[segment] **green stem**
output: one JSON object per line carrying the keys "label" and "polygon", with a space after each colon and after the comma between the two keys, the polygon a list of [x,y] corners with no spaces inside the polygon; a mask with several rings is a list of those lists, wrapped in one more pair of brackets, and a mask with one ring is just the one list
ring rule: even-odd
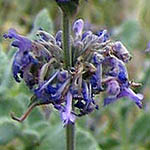
{"label": "green stem", "polygon": [[66,128],[66,150],[75,150],[75,125],[73,124],[68,124]]}
{"label": "green stem", "polygon": [[70,25],[70,21],[69,16],[67,16],[64,12],[63,15],[63,43],[64,55],[64,59],[65,67],[67,68],[72,66],[72,58],[71,51],[70,38],[70,34],[71,30]]}
{"label": "green stem", "polygon": [[[70,17],[63,12],[63,42],[64,56],[64,60],[65,68],[67,69],[72,66],[72,55],[71,48],[70,35],[71,31],[70,22]],[[73,124],[68,124],[66,127],[66,150],[75,150],[75,125]]]}

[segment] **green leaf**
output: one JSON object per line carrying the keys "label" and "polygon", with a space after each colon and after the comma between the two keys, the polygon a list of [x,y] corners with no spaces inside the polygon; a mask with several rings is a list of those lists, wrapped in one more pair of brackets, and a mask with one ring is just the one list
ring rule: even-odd
{"label": "green leaf", "polygon": [[34,146],[38,144],[40,140],[40,136],[39,133],[33,130],[29,129],[25,130],[24,130],[21,137],[22,141],[24,142],[26,146],[30,147]]}
{"label": "green leaf", "polygon": [[0,86],[0,94],[2,94],[2,95],[6,93],[7,89],[9,92],[10,88],[12,88],[13,87],[14,89],[13,85],[14,81],[12,78],[13,78],[12,75],[11,70],[11,66],[9,62],[5,63],[7,64],[1,65],[4,67],[4,71],[2,75],[1,73],[2,77],[2,80]]}
{"label": "green leaf", "polygon": [[1,45],[0,46],[0,65],[1,63],[0,72],[0,82],[4,81],[3,80],[4,73],[8,64],[8,59],[6,55],[2,50]]}
{"label": "green leaf", "polygon": [[42,133],[42,131],[49,127],[49,123],[45,121],[42,120],[37,122],[31,127],[35,129],[33,130],[39,131],[37,132]]}
{"label": "green leaf", "polygon": [[45,31],[47,31],[49,33],[53,33],[53,23],[49,15],[49,13],[47,9],[43,9],[43,11],[42,9],[36,17],[34,22],[34,26],[31,32],[31,38],[33,38],[38,29],[41,28]]}
{"label": "green leaf", "polygon": [[140,27],[139,23],[135,20],[127,20],[123,22],[120,27],[116,28],[115,32],[117,33],[116,38],[124,43],[127,47],[132,48],[134,48],[136,45],[140,37]]}
{"label": "green leaf", "polygon": [[131,128],[130,142],[139,143],[143,143],[148,141],[146,140],[150,140],[150,133],[149,135],[150,131],[150,114],[144,114],[142,115],[136,120],[132,129]]}
{"label": "green leaf", "polygon": [[16,126],[13,122],[9,121],[2,121],[2,118],[0,121],[0,145],[4,145],[7,144],[14,139],[20,134],[20,131],[17,125]]}
{"label": "green leaf", "polygon": [[[114,149],[120,145],[120,141],[117,139],[111,137],[111,135],[109,136],[104,137],[104,138],[100,144],[102,148],[106,150],[110,150],[111,149],[112,150],[114,148]],[[105,136],[104,134],[103,136]],[[101,141],[100,139],[99,140]],[[100,138],[101,138],[101,137]]]}
{"label": "green leaf", "polygon": [[61,126],[57,124],[58,125],[54,126],[49,125],[51,126],[47,129],[46,130],[43,136],[44,137],[45,137],[42,141],[39,147],[38,146],[38,150],[62,150],[60,149],[64,150],[65,148],[65,131],[64,131],[65,129]]}
{"label": "green leaf", "polygon": [[150,5],[150,1],[148,0],[141,0],[143,1],[138,1],[140,2],[139,7],[140,5],[138,15],[139,15],[138,18],[139,16],[139,21],[143,28],[142,29],[149,33],[150,29],[149,27],[150,23],[150,18],[149,20],[150,16],[150,11],[149,7]]}
{"label": "green leaf", "polygon": [[[38,150],[54,150],[65,149],[66,140],[65,133],[66,128],[63,128],[61,123],[61,125],[56,124],[58,125],[53,126],[49,125],[51,126],[49,128],[45,130],[45,139],[43,140],[38,148]],[[86,131],[82,129],[82,130],[76,126],[76,149],[79,150],[100,150],[100,149],[96,141],[89,132]]]}
{"label": "green leaf", "polygon": [[32,110],[31,115],[30,113],[27,119],[29,124],[33,126],[34,124],[35,126],[37,122],[38,123],[40,121],[44,121],[45,120],[44,115],[38,106],[36,107]]}
{"label": "green leaf", "polygon": [[19,116],[23,113],[24,109],[23,110],[24,106],[23,108],[24,105],[20,104],[22,103],[18,101],[17,100],[12,98],[13,99],[4,99],[0,100],[0,117],[7,116],[11,117],[9,116],[10,112],[14,112],[17,116]]}
{"label": "green leaf", "polygon": [[100,149],[97,142],[96,141],[89,132],[79,128],[78,126],[76,136],[76,144],[77,150],[100,150]]}

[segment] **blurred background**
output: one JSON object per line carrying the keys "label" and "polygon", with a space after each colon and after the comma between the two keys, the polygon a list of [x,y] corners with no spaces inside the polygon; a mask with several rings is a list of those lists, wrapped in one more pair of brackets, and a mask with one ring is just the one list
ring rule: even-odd
{"label": "blurred background", "polygon": [[[77,150],[150,150],[150,78],[150,54],[146,53],[147,44],[150,39],[150,0],[88,0],[88,2],[81,0],[81,3],[77,18],[83,18],[86,24],[84,28],[93,30],[95,32],[101,29],[108,29],[111,35],[114,40],[121,40],[133,56],[132,60],[127,65],[130,80],[143,83],[142,87],[136,89],[136,92],[144,93],[143,109],[139,110],[134,103],[127,99],[122,99],[113,104],[106,107],[101,107],[103,102],[103,96],[101,95],[97,97],[101,109],[92,113],[91,115],[80,118],[77,120],[76,139]],[[12,120],[9,113],[13,112],[19,117],[27,108],[32,94],[22,81],[22,84],[17,84],[12,77],[11,70],[12,57],[16,49],[10,48],[10,41],[2,38],[3,33],[7,32],[9,28],[14,28],[21,34],[32,37],[38,28],[42,27],[47,31],[54,35],[61,26],[60,19],[61,17],[60,12],[54,0],[0,0],[0,150],[61,150],[65,149],[65,133],[59,115],[51,106],[35,108],[28,118],[21,124]]]}

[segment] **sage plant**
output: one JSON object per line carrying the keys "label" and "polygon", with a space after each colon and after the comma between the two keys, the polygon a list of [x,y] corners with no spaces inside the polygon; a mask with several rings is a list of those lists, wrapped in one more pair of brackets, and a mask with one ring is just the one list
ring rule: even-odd
{"label": "sage plant", "polygon": [[75,124],[75,120],[94,111],[99,109],[98,102],[95,97],[99,94],[106,93],[102,107],[121,99],[123,97],[127,97],[132,101],[140,108],[142,108],[142,103],[143,95],[138,93],[137,95],[132,89],[140,85],[129,80],[126,65],[131,59],[131,55],[121,41],[115,41],[110,37],[109,32],[105,29],[99,31],[95,33],[89,30],[84,31],[84,21],[81,19],[77,19],[72,26],[72,31],[70,28],[71,16],[77,11],[78,1],[66,0],[56,0],[56,1],[62,10],[63,14],[63,30],[59,30],[54,36],[40,28],[36,33],[37,37],[37,40],[31,40],[27,37],[18,34],[15,29],[9,29],[8,33],[4,34],[4,38],[13,39],[12,46],[19,48],[14,55],[12,67],[12,72],[14,79],[18,82],[24,81],[27,87],[32,91],[33,95],[31,98],[31,102],[27,111],[22,117],[18,118],[12,114],[13,119],[21,122],[25,119],[33,108],[38,105],[46,105],[51,104],[55,109],[59,111],[63,125],[67,126],[68,130],[67,134],[68,138],[67,147],[68,150],[74,149],[74,141],[70,140],[74,137],[72,126]]}

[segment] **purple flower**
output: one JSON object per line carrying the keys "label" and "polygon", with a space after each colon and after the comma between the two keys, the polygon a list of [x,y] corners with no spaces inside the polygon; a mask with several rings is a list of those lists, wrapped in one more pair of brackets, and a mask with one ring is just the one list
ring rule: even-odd
{"label": "purple flower", "polygon": [[55,78],[56,80],[58,73],[59,75],[59,71],[56,72],[51,76],[49,80],[45,82],[41,85],[35,90],[35,94],[38,99],[41,99],[41,103],[49,103],[53,102],[58,103],[62,100],[61,99],[65,93],[62,92],[64,92],[66,87],[70,81],[70,79],[68,79],[63,82],[56,84],[56,85],[52,83]]}
{"label": "purple flower", "polygon": [[95,102],[93,98],[92,89],[91,84],[88,85],[85,81],[83,81],[82,86],[82,92],[83,100],[81,99],[79,99],[77,103],[76,102],[75,107],[79,108],[80,112],[81,113],[77,115],[80,116],[88,114],[92,112],[93,110],[98,108],[97,104],[96,106],[95,103]]}
{"label": "purple flower", "polygon": [[42,30],[38,30],[36,34],[38,37],[39,35],[42,41],[43,41],[55,43],[55,39],[52,35],[47,32]]}
{"label": "purple flower", "polygon": [[83,81],[82,85],[82,89],[83,99],[86,100],[84,101],[89,103],[91,100],[89,96],[90,92],[89,94],[89,89],[87,83]]}
{"label": "purple flower", "polygon": [[13,38],[15,39],[12,43],[11,45],[15,47],[19,48],[19,49],[15,54],[13,62],[12,67],[13,76],[17,82],[21,82],[20,81],[18,74],[20,74],[20,77],[23,78],[23,76],[25,68],[31,64],[35,64],[36,65],[38,64],[38,60],[34,58],[30,52],[32,48],[32,42],[30,40],[23,36],[17,34],[16,32],[17,31],[13,29],[9,29],[8,34],[4,34],[4,37],[7,38]]}
{"label": "purple flower", "polygon": [[120,61],[118,61],[118,71],[119,69],[118,74],[118,79],[121,81],[119,82],[126,83],[128,82],[128,75],[127,70],[124,64]]}
{"label": "purple flower", "polygon": [[108,82],[106,93],[107,91],[108,95],[113,97],[114,95],[116,97],[120,92],[120,88],[119,84],[116,80],[112,80]]}
{"label": "purple flower", "polygon": [[98,65],[101,64],[102,64],[102,63],[104,59],[104,58],[101,54],[95,53],[94,54],[93,58],[94,64]]}
{"label": "purple flower", "polygon": [[92,35],[92,32],[91,31],[87,31],[82,34],[82,40],[81,38],[82,42],[87,36]]}
{"label": "purple flower", "polygon": [[56,34],[55,39],[56,39],[56,43],[60,48],[62,45],[62,30],[59,30]]}
{"label": "purple flower", "polygon": [[142,108],[142,102],[143,98],[144,98],[142,94],[138,93],[139,94],[134,93],[134,91],[130,88],[124,87],[122,91],[119,96],[119,98],[122,97],[127,97],[136,103],[139,108]]}
{"label": "purple flower", "polygon": [[90,82],[94,90],[99,91],[103,90],[102,89],[102,63],[104,59],[104,57],[102,55],[95,53],[93,59],[94,63],[96,66],[97,70],[96,71],[92,76]]}
{"label": "purple flower", "polygon": [[99,41],[100,43],[105,42],[109,39],[109,35],[107,31],[108,30],[101,30],[97,32],[97,36],[99,37]]}
{"label": "purple flower", "polygon": [[75,122],[75,118],[76,118],[74,114],[72,114],[72,95],[70,91],[68,91],[66,98],[66,106],[65,104],[64,110],[62,110],[61,114],[61,118],[65,126],[66,125],[70,123],[74,123]]}
{"label": "purple flower", "polygon": [[59,72],[60,71],[56,71],[49,79],[50,80],[46,81],[40,85],[39,86],[38,88],[34,90],[34,93],[37,98],[41,100],[40,104],[41,103],[50,103],[52,101],[51,96],[51,94],[56,94],[56,93],[58,89],[55,87],[51,86],[51,82],[56,78]]}
{"label": "purple flower", "polygon": [[15,39],[12,43],[12,46],[19,48],[19,50],[23,52],[26,51],[30,51],[32,48],[32,42],[27,38],[23,36],[17,34],[16,30],[11,28],[10,30],[9,28],[8,34],[4,34],[4,36],[3,34],[4,38],[10,38],[10,39],[14,38]]}
{"label": "purple flower", "polygon": [[[127,97],[136,103],[139,108],[142,108],[142,103],[143,95],[134,93],[130,87],[138,86],[128,80],[128,73],[125,64],[130,58],[130,54],[120,41],[115,42],[109,39],[109,35],[107,30],[101,30],[96,34],[91,31],[82,32],[85,25],[82,19],[78,19],[73,23],[72,29],[74,36],[69,35],[71,41],[72,55],[72,65],[66,69],[64,61],[64,50],[62,46],[63,40],[63,31],[59,30],[56,35],[52,35],[40,28],[37,32],[38,40],[30,40],[24,36],[18,35],[14,29],[10,29],[7,34],[4,35],[5,38],[13,39],[12,46],[18,48],[14,56],[12,67],[13,76],[18,83],[22,78],[33,93],[30,106],[26,113],[20,118],[12,117],[16,120],[23,121],[30,111],[33,108],[38,105],[49,104],[53,105],[59,112],[64,125],[74,123],[77,115],[79,117],[91,113],[93,110],[98,109],[94,96],[106,90],[107,96],[104,100],[104,106],[109,104],[123,97]],[[63,11],[63,13],[68,19],[75,15],[80,0],[56,0],[57,3]],[[71,108],[75,106],[75,110]]]}
{"label": "purple flower", "polygon": [[48,92],[50,95],[50,99],[52,99],[54,101],[60,101],[61,100],[61,96],[62,98],[64,93],[62,92],[66,90],[65,89],[70,81],[70,79],[65,80],[62,84],[60,84],[56,85],[56,91],[53,92],[52,90],[54,90],[51,88],[55,88],[50,85],[48,87]]}
{"label": "purple flower", "polygon": [[24,73],[28,65],[29,66],[31,64],[37,65],[38,64],[38,60],[34,59],[29,53],[30,52],[23,52],[22,54],[22,51],[17,51],[15,54],[12,66],[12,70],[13,76],[17,82],[21,82],[20,81],[18,74],[20,74],[21,79],[22,78],[24,77]]}
{"label": "purple flower", "polygon": [[82,19],[78,19],[78,21],[77,19],[73,25],[73,31],[76,37],[81,36],[84,25],[84,23]]}
{"label": "purple flower", "polygon": [[69,76],[68,71],[64,70],[62,71],[60,71],[58,75],[57,76],[57,77],[60,82],[64,82],[68,77]]}
{"label": "purple flower", "polygon": [[126,63],[131,59],[131,56],[128,51],[125,47],[120,41],[116,41],[114,44],[113,48],[112,46],[114,53],[115,51],[115,55],[121,60]]}
{"label": "purple flower", "polygon": [[[117,81],[113,80],[111,81],[110,81],[107,83],[108,87],[107,86],[108,97],[104,99],[104,106],[105,106],[116,101],[117,100],[123,97],[127,97],[131,100],[136,103],[136,105],[140,108],[142,108],[142,102],[143,96],[142,94],[138,94],[134,93],[134,92],[130,87],[122,85],[120,85],[120,90],[119,87],[119,82],[117,85]],[[114,94],[113,96],[111,95]]]}
{"label": "purple flower", "polygon": [[110,57],[107,57],[104,59],[103,64],[105,68],[109,68],[105,70],[108,70],[104,73],[108,76],[117,77],[120,82],[125,83],[129,82],[128,81],[128,75],[127,70],[125,65],[122,61],[117,58],[113,56],[108,56]]}
{"label": "purple flower", "polygon": [[[40,44],[36,41],[32,41],[25,37],[18,34],[17,33],[15,29],[9,29],[8,34],[4,34],[5,39],[6,38],[10,38],[10,39],[14,38],[14,40],[11,45],[18,48],[18,49],[14,55],[13,63],[12,66],[12,70],[13,76],[17,82],[20,82],[20,77],[23,78],[29,88],[32,89],[34,85],[38,83],[38,77],[39,71],[44,63],[44,61],[49,61],[50,59],[50,55],[49,51],[45,49],[43,45]],[[33,73],[33,67],[35,71]],[[41,31],[44,35],[44,30],[43,32]]]}

